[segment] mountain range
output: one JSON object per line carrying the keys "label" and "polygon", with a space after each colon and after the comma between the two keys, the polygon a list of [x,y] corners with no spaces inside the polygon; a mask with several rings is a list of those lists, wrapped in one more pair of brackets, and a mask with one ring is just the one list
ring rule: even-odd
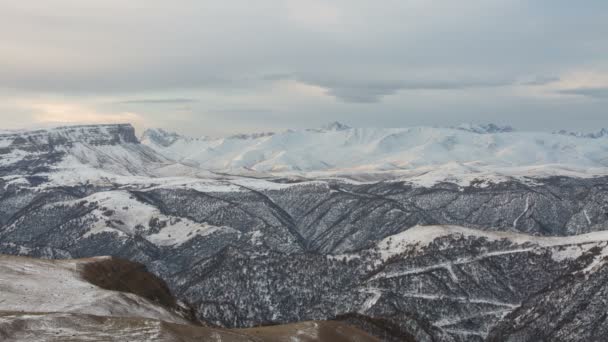
{"label": "mountain range", "polygon": [[486,125],[462,125],[451,128],[421,127],[403,128],[352,128],[340,123],[332,123],[320,129],[288,130],[284,132],[247,135],[239,135],[216,139],[205,137],[196,139],[157,129],[146,129],[141,139],[142,143],[168,158],[192,166],[229,174],[266,173],[308,177],[332,176],[374,179],[400,178],[426,184],[448,179],[452,181],[468,181],[477,176],[486,179],[503,176],[546,176],[560,174],[575,174],[579,176],[604,173],[607,163],[604,139],[587,139],[581,136],[538,132],[516,132],[510,126],[503,127],[492,124]]}
{"label": "mountain range", "polygon": [[[144,299],[136,306],[138,319],[174,322],[185,319],[179,308],[191,308],[191,319],[211,327],[240,328],[300,322],[322,322],[350,326],[387,341],[600,341],[606,330],[603,302],[608,222],[608,150],[603,136],[518,131],[496,125],[463,125],[455,127],[357,128],[334,122],[321,128],[238,135],[224,138],[192,138],[158,129],[145,131],[139,140],[131,125],[98,125],[0,133],[0,253],[50,259],[68,259],[110,256],[141,263],[163,284],[179,306],[150,307]],[[53,314],[43,318],[59,322],[69,315],[97,315],[117,319],[110,312],[125,309],[119,300],[86,302],[102,291],[97,289],[88,295],[66,295],[49,302],[46,295],[34,298],[0,292],[0,312],[27,311],[44,303]],[[46,265],[72,273],[75,260]],[[77,329],[90,329],[90,316]],[[12,261],[38,265],[45,262],[7,259]],[[24,280],[12,279],[12,288]]]}

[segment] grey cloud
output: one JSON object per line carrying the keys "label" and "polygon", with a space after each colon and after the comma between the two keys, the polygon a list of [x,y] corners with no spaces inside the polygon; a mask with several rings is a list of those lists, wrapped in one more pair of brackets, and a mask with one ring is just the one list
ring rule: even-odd
{"label": "grey cloud", "polygon": [[[176,107],[193,110],[180,121],[163,119],[192,132],[198,130],[247,131],[247,127],[288,127],[297,125],[308,127],[333,119],[363,125],[457,124],[463,121],[488,121],[491,112],[510,118],[516,113],[521,115],[520,122],[506,122],[521,126],[554,124],[556,115],[564,118],[569,113],[584,113],[590,117],[606,116],[603,101],[581,101],[565,96],[528,99],[524,91],[514,95],[509,85],[541,85],[553,82],[565,71],[607,70],[608,50],[607,0],[588,0],[584,5],[565,0],[516,1],[509,0],[425,1],[388,0],[380,5],[375,0],[350,0],[316,1],[335,8],[336,22],[327,24],[307,1],[258,0],[252,5],[246,1],[180,0],[179,3],[143,0],[104,0],[0,1],[0,101],[8,109],[0,110],[0,122],[9,122],[19,108],[12,103],[56,98],[60,102],[80,102],[108,112],[124,110],[127,105],[147,119],[160,120]],[[338,101],[329,101],[298,88],[274,82],[287,79],[321,87]],[[601,90],[577,90],[564,92],[598,98],[604,96]],[[234,113],[212,112],[214,108],[269,108],[261,111],[239,110]],[[107,97],[120,100],[125,103],[107,103]],[[466,96],[457,91],[444,91],[466,89]],[[287,4],[297,6],[286,12]],[[425,90],[424,96],[418,96],[418,90]],[[392,101],[381,101],[389,95]],[[375,103],[370,107],[359,103]]]}
{"label": "grey cloud", "polygon": [[512,80],[470,80],[436,81],[432,80],[426,81],[347,81],[343,80],[337,81],[317,80],[304,78],[300,80],[305,83],[321,87],[327,89],[327,94],[345,102],[358,103],[376,103],[386,96],[393,95],[400,91],[435,90],[456,90],[474,88],[478,88],[497,87],[513,85],[518,83]]}
{"label": "grey cloud", "polygon": [[552,76],[538,76],[533,79],[534,80],[526,81],[521,83],[522,85],[537,86],[544,85],[560,81],[560,77]]}
{"label": "grey cloud", "polygon": [[271,73],[273,74],[268,74],[264,75],[260,78],[261,80],[270,81],[275,81],[289,79],[294,79],[296,75],[289,73]]}
{"label": "grey cloud", "polygon": [[346,102],[357,103],[376,103],[380,101],[382,97],[395,94],[401,88],[396,87],[377,85],[368,85],[370,86],[356,87],[346,87],[330,88],[327,90],[327,94]]}
{"label": "grey cloud", "polygon": [[182,104],[193,103],[198,102],[198,100],[189,98],[173,98],[155,99],[149,98],[151,99],[138,99],[119,101],[115,103],[122,104]]}
{"label": "grey cloud", "polygon": [[[585,62],[594,62],[608,54],[608,46],[602,43],[608,34],[608,28],[602,15],[607,8],[605,1],[577,5],[561,0],[541,0],[523,5],[516,1],[492,0],[459,2],[458,11],[446,11],[450,6],[441,1],[430,1],[422,7],[408,1],[391,1],[383,7],[370,0],[337,0],[330,3],[340,15],[338,30],[318,28],[316,13],[306,13],[306,2],[292,2],[302,4],[298,15],[310,17],[309,27],[291,19],[282,1],[260,0],[253,6],[229,2],[183,0],[179,5],[158,2],[151,6],[149,1],[88,0],[86,4],[67,0],[56,0],[52,6],[45,2],[21,3],[4,1],[0,6],[0,39],[3,43],[3,52],[0,58],[0,87],[17,88],[24,91],[61,93],[110,93],[202,88],[229,91],[235,88],[259,89],[260,85],[244,76],[267,71],[281,71],[267,76],[262,81],[270,81],[303,73],[312,73],[323,76],[330,72],[346,77],[355,69],[366,79],[396,71],[444,69],[449,73],[470,69],[473,75],[497,69],[510,78],[541,72],[551,72]],[[337,94],[359,93],[346,88],[332,90]],[[527,23],[543,22],[543,30]],[[564,25],[578,20],[586,25]],[[381,93],[394,91],[390,86],[388,90],[376,89]],[[372,96],[362,96],[363,101],[376,97]]]}
{"label": "grey cloud", "polygon": [[584,96],[592,98],[601,99],[608,99],[608,87],[598,87],[594,88],[588,87],[590,88],[577,88],[560,90],[558,93],[568,95],[577,95]]}

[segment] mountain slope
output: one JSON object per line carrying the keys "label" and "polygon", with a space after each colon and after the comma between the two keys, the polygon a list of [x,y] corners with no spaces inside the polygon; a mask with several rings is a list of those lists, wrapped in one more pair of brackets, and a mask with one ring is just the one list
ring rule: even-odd
{"label": "mountain slope", "polygon": [[80,314],[55,313],[41,314],[6,312],[0,311],[0,338],[6,342],[19,342],[23,341],[34,342],[94,341],[167,342],[193,342],[210,341],[233,342],[278,342],[291,341],[314,342],[379,342],[380,340],[369,335],[360,330],[338,322],[325,321],[296,323],[290,325],[267,327],[244,330],[236,330],[218,329],[189,325],[183,325],[156,320],[140,318],[126,318],[104,317]]}
{"label": "mountain slope", "polygon": [[164,282],[150,274],[140,265],[125,261],[102,257],[74,260],[43,260],[20,257],[0,256],[0,290],[0,309],[4,311],[22,311],[34,313],[58,312],[88,314],[101,316],[154,318],[177,323],[189,323],[188,311],[185,307],[174,300]]}
{"label": "mountain slope", "polygon": [[356,313],[383,320],[412,334],[416,341],[450,340],[461,341],[482,341],[490,328],[518,306],[530,295],[542,289],[568,270],[570,264],[586,252],[596,247],[604,249],[608,244],[608,234],[602,232],[570,237],[538,237],[522,234],[483,231],[451,226],[420,226],[386,238],[370,249],[352,253],[330,256],[269,253],[253,255],[242,249],[230,248],[216,256],[199,260],[186,271],[171,276],[171,284],[180,296],[193,303],[198,301],[197,311],[200,316],[222,325],[235,324],[246,326],[252,324],[252,317],[259,321],[281,322],[324,317],[334,317]]}
{"label": "mountain slope", "polygon": [[575,263],[567,273],[533,295],[524,302],[522,306],[505,317],[491,332],[488,341],[494,342],[543,341],[604,341],[608,333],[608,322],[606,310],[606,299],[608,295],[608,249],[596,247],[588,252]]}
{"label": "mountain slope", "polygon": [[52,261],[0,255],[0,338],[4,341],[178,341],[274,342],[289,340],[312,341],[374,342],[378,340],[357,329],[338,322],[304,322],[290,325],[238,330],[215,329],[198,325],[192,320],[186,307],[175,300],[162,280],[147,272],[141,265],[123,260],[102,257],[89,259]]}
{"label": "mountain slope", "polygon": [[[516,133],[500,127],[468,125],[455,128],[355,129],[336,123],[321,129],[235,136],[224,139],[192,139],[158,130],[138,143],[131,126],[89,126],[9,134],[0,153],[0,253],[60,259],[109,255],[139,262],[167,281],[168,288],[182,301],[191,303],[197,318],[227,328],[247,328],[259,325],[333,319],[355,325],[387,341],[415,340],[420,341],[483,341],[494,327],[529,302],[535,311],[550,307],[546,302],[529,299],[569,274],[582,256],[595,248],[605,250],[608,221],[608,179],[605,167],[594,168],[607,154],[601,138]],[[139,289],[133,284],[86,277],[84,285],[92,282],[100,289],[135,294],[187,319],[191,316],[177,309],[161,286]],[[260,165],[302,165],[301,171],[291,167],[275,169],[232,167],[234,157],[246,150],[260,152]],[[170,336],[176,329],[153,319],[135,318],[139,327],[159,336]],[[215,144],[199,162],[165,157],[162,148],[197,154],[204,144]],[[387,156],[404,162],[404,169],[376,170],[377,162]],[[103,275],[116,261],[96,262],[87,275]],[[85,313],[71,311],[65,314],[87,326],[97,324]],[[10,317],[15,325],[37,326],[30,317]],[[130,274],[133,268],[119,266],[117,274]],[[575,305],[568,315],[575,317],[583,312]],[[100,309],[92,301],[77,308]],[[217,162],[227,168],[204,170]],[[269,158],[266,151],[282,151],[281,155]],[[548,159],[567,164],[544,165]],[[319,163],[330,159],[343,166]],[[590,317],[601,318],[601,311],[595,310]],[[163,147],[149,148],[153,140]],[[514,153],[499,155],[505,149]]]}

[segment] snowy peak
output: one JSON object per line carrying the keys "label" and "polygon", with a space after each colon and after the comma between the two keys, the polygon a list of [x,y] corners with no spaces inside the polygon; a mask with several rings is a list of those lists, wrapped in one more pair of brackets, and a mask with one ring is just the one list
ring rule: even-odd
{"label": "snowy peak", "polygon": [[603,128],[597,132],[586,133],[578,132],[573,132],[565,130],[563,130],[555,131],[554,134],[570,136],[581,138],[585,138],[596,139],[601,138],[608,137],[608,129],[604,128]]}
{"label": "snowy peak", "polygon": [[492,123],[486,124],[478,124],[469,123],[465,124],[462,124],[458,126],[454,127],[455,128],[461,130],[467,131],[480,134],[503,133],[513,132],[515,131],[512,127],[507,125],[503,126],[497,125]]}
{"label": "snowy peak", "polygon": [[141,138],[142,143],[158,145],[164,147],[168,147],[175,143],[177,140],[186,138],[175,132],[170,132],[165,130],[161,128],[153,128],[151,129],[146,129],[143,134]]}
{"label": "snowy peak", "polygon": [[232,135],[226,138],[227,139],[240,140],[252,140],[261,138],[268,137],[275,135],[275,133],[271,132],[258,132],[260,133],[242,134],[238,134]]}
{"label": "snowy peak", "polygon": [[337,121],[333,121],[335,122],[331,122],[322,126],[321,127],[322,130],[327,131],[342,131],[351,129],[351,127],[345,124],[341,123]]}

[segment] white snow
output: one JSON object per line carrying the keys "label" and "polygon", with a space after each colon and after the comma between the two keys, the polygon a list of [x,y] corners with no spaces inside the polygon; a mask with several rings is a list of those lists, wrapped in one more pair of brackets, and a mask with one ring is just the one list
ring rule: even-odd
{"label": "white snow", "polygon": [[383,292],[379,289],[374,287],[369,287],[361,290],[362,292],[369,293],[370,295],[363,303],[360,309],[359,308],[359,313],[364,314],[376,304],[381,297]]}
{"label": "white snow", "polygon": [[574,244],[576,245],[563,246],[556,248],[552,250],[552,259],[559,262],[564,260],[571,259],[575,259],[579,257],[591,247],[584,245],[578,245]]}
{"label": "white snow", "polygon": [[186,323],[186,320],[156,304],[135,294],[106,290],[98,287],[82,279],[80,274],[82,266],[88,263],[107,258],[104,257],[76,260],[45,260],[19,257],[3,256],[0,259],[0,310],[38,313],[51,312],[79,313],[103,316],[132,317],[139,317],[159,319],[171,322]]}
{"label": "white snow", "polygon": [[[128,236],[139,234],[150,242],[160,246],[178,246],[197,236],[206,236],[216,232],[223,233],[241,233],[230,227],[219,227],[203,223],[198,223],[191,220],[162,214],[157,208],[141,202],[125,191],[116,190],[95,193],[82,199],[51,204],[53,206],[60,205],[75,205],[81,202],[90,203],[96,203],[97,208],[83,217],[86,219],[91,218],[91,225],[83,225],[83,229],[88,229],[81,238],[87,238],[93,235],[108,232],[115,233],[121,236]],[[154,218],[167,224],[157,232],[151,233],[149,224]]]}
{"label": "white snow", "polygon": [[524,210],[522,212],[513,222],[513,228],[516,228],[519,220],[520,219],[527,213],[530,207],[530,200],[529,196],[527,196],[525,202]]}
{"label": "white snow", "polygon": [[[527,243],[541,247],[558,247],[562,248],[571,245],[595,244],[608,241],[608,231],[600,231],[577,235],[560,237],[546,237],[529,235],[521,233],[498,231],[485,231],[457,226],[445,225],[438,225],[434,226],[416,226],[397,234],[385,238],[376,244],[382,260],[386,260],[391,257],[402,253],[410,248],[422,249],[438,238],[451,235],[459,235],[465,237],[470,237],[485,238],[491,241],[497,241],[505,239],[515,245],[522,245]],[[556,253],[562,257],[567,253],[556,248]],[[524,249],[521,251],[526,251],[529,249]],[[577,254],[572,251],[572,255]]]}
{"label": "white snow", "polygon": [[[257,134],[216,139],[206,138],[190,138],[159,131],[167,140],[144,137],[143,144],[121,141],[117,144],[97,144],[97,140],[112,137],[112,126],[64,127],[51,130],[29,131],[0,135],[0,147],[9,145],[18,137],[25,137],[41,144],[48,143],[49,137],[69,140],[71,144],[55,146],[56,151],[66,153],[65,157],[48,172],[39,174],[48,176],[51,182],[40,186],[65,185],[88,183],[128,183],[132,180],[142,179],[162,185],[168,182],[180,182],[185,186],[202,186],[201,192],[217,185],[212,191],[236,191],[239,186],[261,189],[281,189],[292,185],[264,180],[270,177],[287,177],[300,180],[333,179],[367,182],[383,180],[408,182],[416,186],[429,186],[446,181],[465,186],[473,185],[480,187],[515,179],[529,183],[537,182],[539,178],[552,176],[589,177],[608,175],[608,154],[604,146],[605,139],[595,139],[539,132],[507,132],[480,134],[460,128],[415,127],[407,128],[351,128],[340,125],[340,129],[291,130],[276,134]],[[36,153],[23,151],[18,146],[0,157],[0,166],[12,164],[26,158],[36,157]]]}
{"label": "white snow", "polygon": [[426,273],[440,269],[444,269],[447,271],[454,282],[458,282],[458,279],[453,271],[452,266],[466,264],[476,262],[488,258],[496,256],[529,252],[534,250],[534,248],[517,248],[515,249],[503,250],[481,254],[474,257],[458,259],[454,261],[445,262],[439,263],[424,267],[418,268],[411,268],[403,271],[389,272],[380,272],[367,281],[372,281],[378,279],[386,279],[411,275]]}
{"label": "white snow", "polygon": [[591,273],[598,269],[606,263],[606,259],[608,256],[608,247],[607,249],[605,245],[601,250],[599,254],[595,256],[593,260],[586,268],[581,271],[582,273],[587,274]]}
{"label": "white snow", "polygon": [[386,174],[420,185],[430,185],[447,180],[469,185],[474,179],[497,182],[516,177],[545,176],[567,174],[574,174],[587,177],[599,174],[608,174],[608,161],[603,139],[592,139],[539,132],[506,132],[482,134],[456,128],[415,127],[409,128],[345,128],[337,130],[291,130],[271,135],[252,136],[247,138],[197,139],[179,137],[169,146],[157,144],[152,140],[144,141],[152,148],[171,159],[197,165],[201,168],[236,174],[251,172],[318,177],[335,175]]}
{"label": "white snow", "polygon": [[584,215],[589,226],[593,225],[592,224],[591,220],[587,212],[587,210],[583,210]]}
{"label": "white snow", "polygon": [[504,310],[498,310],[484,311],[470,315],[464,316],[459,316],[455,318],[445,318],[434,322],[433,325],[441,327],[452,325],[475,318],[479,317],[488,316],[493,316],[502,317],[511,311],[510,309]]}
{"label": "white snow", "polygon": [[262,240],[263,236],[264,236],[263,232],[259,230],[256,230],[247,234],[251,235],[250,236],[250,243],[253,245],[260,245],[263,243]]}
{"label": "white snow", "polygon": [[495,301],[484,299],[476,298],[461,296],[447,296],[427,294],[413,293],[399,293],[399,296],[410,298],[418,298],[428,300],[442,300],[446,299],[458,302],[478,304],[485,304],[497,306],[502,307],[507,307],[511,309],[517,308],[521,304],[516,304],[504,302]]}
{"label": "white snow", "polygon": [[238,234],[241,232],[229,227],[219,227],[206,224],[199,224],[186,220],[181,222],[183,224],[174,224],[162,229],[157,233],[146,237],[147,240],[159,246],[176,246],[182,244],[195,236],[206,236],[218,231],[225,232],[223,233],[230,231]]}

